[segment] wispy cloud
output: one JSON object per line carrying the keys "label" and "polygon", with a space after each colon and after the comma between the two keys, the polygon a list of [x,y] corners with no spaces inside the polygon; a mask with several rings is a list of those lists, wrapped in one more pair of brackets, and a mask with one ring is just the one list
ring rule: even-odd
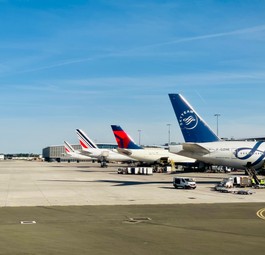
{"label": "wispy cloud", "polygon": [[203,40],[214,38],[229,36],[237,35],[242,34],[246,34],[260,32],[265,31],[265,25],[260,25],[258,26],[257,26],[246,28],[236,30],[225,32],[210,34],[202,35],[191,37],[187,37],[174,40],[151,45],[147,46],[148,47],[154,47],[172,44],[177,44],[179,43],[192,41]]}
{"label": "wispy cloud", "polygon": [[[190,37],[179,38],[177,39],[164,42],[145,45],[124,50],[116,51],[111,52],[83,58],[77,58],[67,59],[63,61],[34,68],[27,69],[14,72],[17,74],[29,73],[52,69],[65,66],[93,61],[101,59],[117,57],[124,57],[132,55],[138,52],[142,51],[146,54],[145,50],[158,47],[169,45],[180,44],[180,43],[196,41],[203,40],[208,40],[214,38],[224,37],[245,34],[256,33],[260,32],[265,31],[265,25],[256,26],[245,28],[224,32],[210,34],[194,36]],[[11,74],[9,73],[3,74],[3,72],[1,76]]]}
{"label": "wispy cloud", "polygon": [[195,91],[196,93],[203,102],[205,105],[206,103],[206,101],[202,96],[196,89]]}
{"label": "wispy cloud", "polygon": [[[42,83],[44,87],[41,89],[44,90],[47,86],[47,90],[54,89],[61,90],[64,88],[70,88],[81,91],[83,94],[86,89],[94,93],[102,91],[103,88],[105,92],[119,89],[119,91],[140,91],[142,87],[151,89],[146,92],[148,93],[157,88],[170,89],[182,84],[182,85],[195,87],[199,85],[200,87],[227,85],[259,84],[264,87],[265,79],[264,71],[253,71],[249,70],[248,72],[243,71],[241,72],[206,72],[200,73],[192,72],[184,74],[168,75],[134,76],[136,77],[122,76],[113,77],[115,76],[81,79],[60,79],[48,80]],[[33,88],[33,86],[28,88]]]}

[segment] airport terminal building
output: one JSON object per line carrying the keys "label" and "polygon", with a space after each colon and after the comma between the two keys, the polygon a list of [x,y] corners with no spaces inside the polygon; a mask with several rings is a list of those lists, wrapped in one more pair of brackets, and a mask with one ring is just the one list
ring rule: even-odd
{"label": "airport terminal building", "polygon": [[[73,161],[78,161],[65,153],[65,149],[63,145],[59,145],[57,146],[51,146],[43,148],[42,152],[42,156],[45,161],[50,162],[55,161],[59,162],[63,162],[68,161],[68,162]],[[115,149],[117,148],[117,144],[107,143],[98,143],[97,146],[102,149]],[[79,145],[72,145],[72,147],[76,150],[81,151],[81,146]],[[80,161],[87,161],[85,160],[77,160]]]}

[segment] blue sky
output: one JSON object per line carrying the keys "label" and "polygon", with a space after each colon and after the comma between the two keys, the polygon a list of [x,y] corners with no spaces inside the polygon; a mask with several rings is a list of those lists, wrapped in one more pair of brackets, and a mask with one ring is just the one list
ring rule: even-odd
{"label": "blue sky", "polygon": [[97,142],[115,142],[110,125],[115,124],[121,125],[138,142],[138,130],[141,130],[141,143],[146,144],[162,144],[168,141],[168,123],[171,123],[171,140],[181,142],[183,139],[168,97],[168,93],[181,93],[215,131],[216,121],[215,113],[219,113],[219,136],[227,137],[265,136],[265,1],[259,0],[215,1],[155,0],[151,1],[129,0],[66,0],[62,1],[42,0],[0,0],[0,106],[0,152],[5,153],[27,152],[40,153],[45,146],[62,144],[65,139],[74,144],[78,143],[75,133],[75,128],[81,128]]}

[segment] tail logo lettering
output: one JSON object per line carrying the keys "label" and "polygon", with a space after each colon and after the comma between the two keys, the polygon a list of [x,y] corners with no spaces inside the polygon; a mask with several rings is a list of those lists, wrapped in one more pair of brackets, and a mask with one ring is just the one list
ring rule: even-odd
{"label": "tail logo lettering", "polygon": [[195,128],[198,124],[198,119],[195,113],[191,110],[186,110],[180,115],[179,122],[181,129],[186,129],[191,130]]}

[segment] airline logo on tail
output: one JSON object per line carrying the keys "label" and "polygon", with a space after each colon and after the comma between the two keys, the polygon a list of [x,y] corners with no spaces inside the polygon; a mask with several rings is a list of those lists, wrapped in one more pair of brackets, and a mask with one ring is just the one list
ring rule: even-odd
{"label": "airline logo on tail", "polygon": [[198,124],[198,119],[195,113],[191,110],[186,110],[188,111],[184,111],[180,116],[179,120],[179,124],[182,130],[184,128],[190,130],[195,128]]}
{"label": "airline logo on tail", "polygon": [[128,134],[119,126],[115,125],[111,125],[115,138],[119,148],[124,149],[142,149],[142,147],[138,146]]}
{"label": "airline logo on tail", "polygon": [[68,142],[64,141],[64,147],[66,154],[71,155],[74,153],[76,153],[75,150]]}
{"label": "airline logo on tail", "polygon": [[85,132],[80,129],[76,129],[76,131],[80,144],[84,149],[88,149],[93,148],[91,149],[96,149],[98,148],[96,144],[90,139],[89,138],[86,134]]}
{"label": "airline logo on tail", "polygon": [[168,94],[171,101],[173,108],[181,129],[185,142],[192,142],[196,143],[211,142],[219,141],[220,139],[214,133],[211,129],[204,121],[196,112],[192,107],[185,99],[184,97],[179,94]]}
{"label": "airline logo on tail", "polygon": [[71,151],[65,146],[65,150],[67,154],[70,154]]}
{"label": "airline logo on tail", "polygon": [[69,154],[75,152],[75,150],[73,148],[68,142],[64,141],[64,147],[67,154]]}

